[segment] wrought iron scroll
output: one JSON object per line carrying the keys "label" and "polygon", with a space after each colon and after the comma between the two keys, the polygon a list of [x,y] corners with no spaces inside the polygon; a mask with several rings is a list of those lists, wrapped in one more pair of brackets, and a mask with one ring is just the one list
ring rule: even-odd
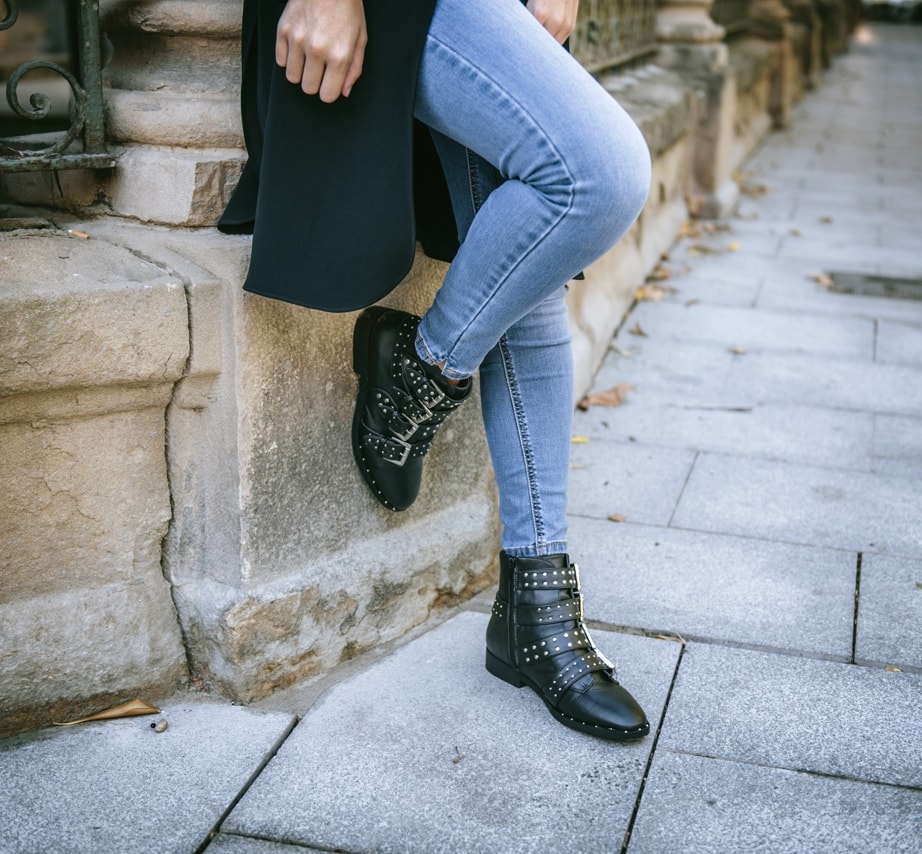
{"label": "wrought iron scroll", "polygon": [[[21,118],[40,121],[50,113],[51,100],[46,94],[36,93],[30,96],[28,106],[22,104],[17,91],[20,82],[30,71],[46,69],[64,78],[70,87],[70,126],[62,135],[50,141],[42,135],[0,140],[0,171],[29,171],[111,167],[116,161],[106,152],[101,72],[101,47],[98,0],[74,0],[76,23],[75,73],[50,60],[35,60],[25,63],[14,70],[7,81],[6,98],[11,109]],[[18,19],[18,0],[4,0],[6,14],[0,21],[0,31],[10,29]]]}
{"label": "wrought iron scroll", "polygon": [[571,51],[590,72],[597,73],[624,64],[655,52],[657,46],[655,33],[657,0],[583,0],[580,6],[580,13],[576,30],[571,39]]}
{"label": "wrought iron scroll", "polygon": [[715,0],[711,9],[710,16],[715,22],[723,27],[728,35],[732,35],[744,32],[747,28],[749,23],[748,17],[751,0]]}

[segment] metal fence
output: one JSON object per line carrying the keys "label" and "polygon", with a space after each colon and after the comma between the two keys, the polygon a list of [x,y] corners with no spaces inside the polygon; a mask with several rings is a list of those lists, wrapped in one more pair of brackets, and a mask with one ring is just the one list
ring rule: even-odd
{"label": "metal fence", "polygon": [[589,71],[596,73],[618,66],[655,52],[656,48],[655,26],[656,22],[656,0],[583,0],[576,30],[571,39],[571,51]]}
{"label": "metal fence", "polygon": [[[114,165],[114,158],[106,152],[101,74],[101,47],[98,0],[69,0],[66,4],[69,61],[61,62],[45,58],[28,60],[7,71],[6,100],[13,115],[35,124],[34,133],[26,133],[0,140],[0,171],[29,171],[84,168],[105,168]],[[50,80],[66,82],[65,96],[69,101],[64,131],[50,131],[47,120],[52,110],[52,98],[40,91]],[[22,0],[0,0],[0,42],[20,19]],[[35,89],[24,105],[19,90],[28,74],[35,83],[25,88]]]}

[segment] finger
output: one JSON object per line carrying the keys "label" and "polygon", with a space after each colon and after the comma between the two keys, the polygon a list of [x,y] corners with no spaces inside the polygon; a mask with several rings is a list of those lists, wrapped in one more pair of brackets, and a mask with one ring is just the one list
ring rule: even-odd
{"label": "finger", "polygon": [[351,64],[351,55],[349,56],[336,56],[328,57],[319,87],[318,92],[320,100],[326,103],[331,103],[340,97],[344,92],[345,83]]}
{"label": "finger", "polygon": [[367,37],[363,30],[361,34],[344,80],[342,93],[346,98],[350,95],[355,84],[361,75],[363,68],[364,57]]}

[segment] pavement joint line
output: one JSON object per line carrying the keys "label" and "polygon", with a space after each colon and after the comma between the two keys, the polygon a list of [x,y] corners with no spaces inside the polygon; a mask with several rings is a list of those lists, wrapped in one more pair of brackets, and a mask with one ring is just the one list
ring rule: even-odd
{"label": "pavement joint line", "polygon": [[825,779],[856,783],[866,785],[880,786],[892,789],[922,793],[922,786],[908,785],[844,774],[838,774],[814,769],[772,764],[743,758],[678,749],[665,746],[664,750],[673,754],[725,762],[770,770],[780,770]]}
{"label": "pavement joint line", "polygon": [[694,455],[681,488],[677,496],[668,521],[665,527],[671,528],[675,516],[687,488],[692,475],[697,465],[702,452],[699,450],[695,450]]}
{"label": "pavement joint line", "polygon": [[293,715],[293,719],[281,734],[242,786],[238,792],[218,818],[215,823],[206,835],[202,843],[195,849],[194,854],[203,854],[216,836],[220,832],[220,828],[223,823],[281,748],[301,721],[299,717]]}
{"label": "pavement joint line", "polygon": [[857,653],[859,617],[861,578],[863,552],[858,551],[856,561],[856,574],[855,579],[854,602],[851,663],[855,664]]}
{"label": "pavement joint line", "polygon": [[656,753],[659,740],[669,707],[686,649],[686,642],[680,638],[677,639],[681,642],[681,647],[677,658],[669,688],[664,703],[657,728],[653,738],[648,758],[643,771],[634,805],[623,839],[621,854],[627,854],[635,823],[640,810],[645,789]]}
{"label": "pavement joint line", "polygon": [[[709,529],[672,525],[665,526],[661,524],[636,520],[629,520],[621,524],[650,528],[656,528],[667,531],[677,531],[721,537],[726,537],[750,541],[825,550],[831,552],[843,552],[854,555],[854,548],[832,546],[808,541],[774,539],[740,532],[720,531]],[[919,553],[906,553],[890,551],[879,551],[872,549],[865,549],[865,554],[884,556],[891,558],[918,562],[920,558]],[[567,514],[571,517],[593,521],[605,521],[605,516],[574,512]],[[886,477],[901,481],[907,479],[888,475],[860,472],[877,477]]]}
{"label": "pavement joint line", "polygon": [[274,837],[257,834],[242,833],[227,831],[222,831],[221,835],[243,840],[252,840],[283,845],[289,847],[308,852],[332,852],[332,854],[365,854],[366,849],[350,849],[339,846],[329,847],[322,845],[308,844],[298,841],[290,840],[284,837]]}

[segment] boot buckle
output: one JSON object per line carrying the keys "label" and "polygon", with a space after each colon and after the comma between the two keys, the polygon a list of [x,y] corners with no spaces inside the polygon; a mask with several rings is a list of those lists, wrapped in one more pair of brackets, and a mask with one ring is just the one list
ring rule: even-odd
{"label": "boot buckle", "polygon": [[404,441],[400,438],[395,436],[390,440],[394,443],[398,445],[403,449],[400,457],[395,459],[385,456],[382,457],[382,459],[396,466],[401,467],[405,464],[411,452],[412,447],[408,442]]}

